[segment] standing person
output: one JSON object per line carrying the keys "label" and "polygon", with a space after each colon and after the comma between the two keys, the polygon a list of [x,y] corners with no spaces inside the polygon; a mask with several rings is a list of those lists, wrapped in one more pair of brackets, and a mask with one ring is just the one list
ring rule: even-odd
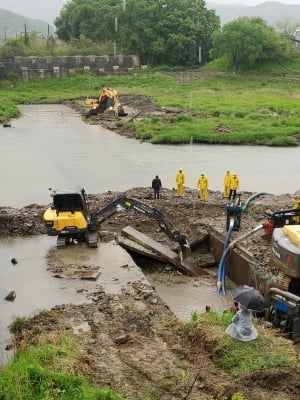
{"label": "standing person", "polygon": [[154,193],[154,199],[159,199],[160,195],[160,190],[162,186],[161,180],[160,179],[158,175],[156,175],[154,179],[152,181],[152,186]]}
{"label": "standing person", "polygon": [[182,195],[183,197],[184,189],[185,179],[185,175],[181,167],[176,175],[175,180],[175,181],[177,185],[177,196],[181,197]]}
{"label": "standing person", "polygon": [[223,197],[225,198],[229,198],[230,188],[230,183],[232,176],[229,170],[228,169],[225,175],[223,180],[224,190]]}
{"label": "standing person", "polygon": [[208,189],[209,183],[208,179],[203,172],[201,174],[197,182],[197,188],[199,188],[199,196],[200,200],[207,201],[208,199]]}
{"label": "standing person", "polygon": [[[293,202],[294,206],[293,208],[300,208],[300,196],[296,195],[296,196],[294,195],[292,199],[292,204]],[[294,218],[293,216],[293,222],[294,220],[296,224],[300,224],[300,216],[295,216]]]}
{"label": "standing person", "polygon": [[235,199],[237,190],[239,189],[239,179],[237,175],[235,174],[233,174],[231,180],[230,179],[230,184],[229,189],[230,187],[229,198],[229,202],[232,198],[233,201]]}

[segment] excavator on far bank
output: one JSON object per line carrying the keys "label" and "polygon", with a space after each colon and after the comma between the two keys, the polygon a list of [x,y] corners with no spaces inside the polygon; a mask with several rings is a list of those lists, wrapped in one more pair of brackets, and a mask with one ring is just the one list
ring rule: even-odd
{"label": "excavator on far bank", "polygon": [[102,114],[111,114],[118,117],[128,116],[124,109],[121,105],[119,101],[117,90],[107,87],[103,87],[100,93],[98,98],[94,98],[90,97],[85,100],[86,105],[91,108],[88,112],[86,116],[88,117],[93,115]]}

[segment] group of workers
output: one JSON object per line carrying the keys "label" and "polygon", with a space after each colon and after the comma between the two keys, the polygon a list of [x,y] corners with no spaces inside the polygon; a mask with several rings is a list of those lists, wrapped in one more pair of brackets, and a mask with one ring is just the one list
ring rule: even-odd
{"label": "group of workers", "polygon": [[[229,201],[235,199],[238,190],[240,185],[239,178],[236,174],[233,174],[228,170],[225,175],[223,181],[224,188],[223,197],[228,199]],[[208,201],[208,195],[209,181],[207,176],[202,172],[196,184],[197,189],[199,189],[199,196],[200,200],[204,201]],[[176,175],[175,180],[177,187],[177,196],[182,197],[184,192],[185,175],[181,167]]]}

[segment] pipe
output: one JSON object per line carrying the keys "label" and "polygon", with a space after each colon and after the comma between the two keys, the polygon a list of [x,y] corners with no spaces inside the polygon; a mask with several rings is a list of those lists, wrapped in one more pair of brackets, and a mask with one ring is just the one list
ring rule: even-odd
{"label": "pipe", "polygon": [[244,205],[242,207],[242,211],[246,211],[249,204],[253,199],[259,196],[264,195],[269,195],[273,196],[274,195],[266,192],[258,192],[252,195],[246,200]]}
{"label": "pipe", "polygon": [[243,235],[231,242],[229,246],[231,249],[239,242],[245,239],[258,231],[263,228],[264,228],[264,224],[261,224],[254,228],[250,231]]}
{"label": "pipe", "polygon": [[225,265],[225,261],[228,253],[230,249],[229,242],[231,234],[233,230],[234,224],[234,220],[235,219],[231,218],[229,224],[229,228],[226,235],[224,243],[223,253],[219,264],[218,274],[217,289],[217,293],[220,294],[221,290],[221,288],[224,295],[226,293],[225,280],[225,275],[226,277],[225,270],[226,270]]}

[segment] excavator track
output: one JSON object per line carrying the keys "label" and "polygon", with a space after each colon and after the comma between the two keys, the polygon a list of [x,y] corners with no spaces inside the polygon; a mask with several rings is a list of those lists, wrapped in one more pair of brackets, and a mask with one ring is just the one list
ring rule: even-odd
{"label": "excavator track", "polygon": [[57,247],[58,249],[62,249],[66,248],[66,237],[64,236],[58,236],[57,239]]}
{"label": "excavator track", "polygon": [[291,281],[291,278],[287,275],[281,272],[278,275],[277,279],[277,283],[276,286],[280,289],[284,291],[288,291],[289,290],[289,286]]}
{"label": "excavator track", "polygon": [[88,235],[87,240],[89,249],[90,248],[97,248],[98,244],[97,245],[98,241],[98,235],[97,231],[95,232],[89,232]]}

